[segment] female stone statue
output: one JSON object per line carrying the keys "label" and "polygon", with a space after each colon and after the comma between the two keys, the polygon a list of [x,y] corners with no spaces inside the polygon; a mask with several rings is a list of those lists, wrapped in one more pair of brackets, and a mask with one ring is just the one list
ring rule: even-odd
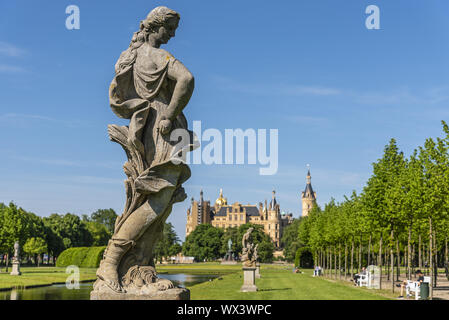
{"label": "female stone statue", "polygon": [[[114,234],[109,242],[98,270],[94,291],[122,293],[127,292],[138,292],[145,286],[153,284],[160,290],[172,287],[170,282],[157,279],[154,267],[152,254],[154,246],[162,234],[164,223],[171,211],[173,203],[183,201],[186,197],[182,184],[190,177],[190,170],[184,162],[176,164],[172,161],[178,142],[170,140],[170,133],[175,129],[187,129],[187,122],[182,111],[189,101],[194,89],[194,78],[187,68],[168,52],[160,48],[161,44],[166,44],[175,34],[180,18],[178,13],[165,7],[156,7],[140,24],[140,30],[135,33],[128,49],[121,54],[115,67],[115,76],[109,88],[110,105],[114,113],[121,118],[130,119],[129,126],[108,125],[108,131],[111,140],[121,144],[128,156],[128,160],[124,165],[124,170],[128,178],[125,182],[127,200],[123,214],[116,221]],[[191,131],[187,131],[192,139],[181,149],[193,150],[193,135]]]}

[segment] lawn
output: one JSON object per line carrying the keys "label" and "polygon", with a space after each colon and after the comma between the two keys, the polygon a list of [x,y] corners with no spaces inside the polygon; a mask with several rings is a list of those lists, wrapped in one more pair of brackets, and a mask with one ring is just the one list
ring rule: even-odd
{"label": "lawn", "polygon": [[[69,274],[65,273],[66,268],[48,267],[21,267],[22,276],[12,276],[8,273],[0,273],[0,289],[15,288],[23,287],[24,288],[42,285],[47,285],[55,283],[65,283]],[[95,268],[80,268],[80,281],[95,280],[96,278],[95,274],[96,270]],[[3,267],[1,271],[5,271]],[[11,271],[10,267],[9,271]]]}
{"label": "lawn", "polygon": [[258,292],[244,293],[239,291],[243,281],[243,276],[241,272],[225,275],[220,278],[210,282],[203,283],[190,287],[192,300],[297,300],[383,300],[388,299],[377,292],[362,288],[357,288],[347,284],[339,282],[334,282],[321,278],[313,278],[311,270],[306,270],[304,274],[294,274],[290,267],[271,265],[261,265],[261,279],[256,279],[256,284],[259,290]]}
{"label": "lawn", "polygon": [[[381,295],[378,291],[374,291],[363,288],[356,288],[345,282],[327,280],[323,278],[312,278],[312,270],[305,270],[305,274],[293,274],[291,266],[277,265],[261,265],[261,272],[262,278],[255,281],[259,291],[252,293],[243,293],[239,291],[243,282],[241,265],[222,265],[218,263],[198,263],[196,264],[174,265],[157,265],[157,272],[162,273],[211,274],[217,274],[222,276],[212,281],[203,283],[190,287],[192,300],[377,300],[386,299],[385,294]],[[41,285],[48,285],[54,283],[64,283],[69,275],[65,273],[65,268],[47,267],[23,267],[21,276],[14,276],[4,273],[0,274],[0,290],[15,287],[29,287]],[[96,268],[80,268],[80,281],[95,280]]]}

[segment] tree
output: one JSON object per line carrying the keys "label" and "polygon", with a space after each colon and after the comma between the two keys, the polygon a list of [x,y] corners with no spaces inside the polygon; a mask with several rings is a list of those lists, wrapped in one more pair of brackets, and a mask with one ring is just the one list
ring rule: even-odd
{"label": "tree", "polygon": [[109,209],[99,209],[91,214],[90,221],[94,221],[101,224],[105,225],[107,229],[111,235],[114,233],[115,225],[116,220],[118,216],[115,211],[111,208]]}
{"label": "tree", "polygon": [[185,256],[193,256],[196,261],[212,261],[217,259],[221,257],[221,239],[224,233],[222,229],[214,227],[208,224],[201,224],[196,227],[194,231],[187,236],[186,240],[183,245],[182,251]]}
{"label": "tree", "polygon": [[61,239],[65,249],[70,247],[74,247],[91,246],[93,242],[93,239],[91,234],[87,228],[87,226],[85,222],[81,220],[79,216],[72,214],[68,213],[64,215],[53,214],[48,217],[44,218],[45,225],[51,229],[55,235]]}
{"label": "tree", "polygon": [[45,253],[48,249],[45,240],[39,237],[33,237],[29,239],[28,239],[23,247],[23,251],[31,255],[37,255],[37,259],[34,260],[36,261],[38,268],[40,263],[41,258],[41,254]]}
{"label": "tree", "polygon": [[[287,226],[284,230],[281,240],[281,246],[283,249],[284,258],[289,262],[293,262],[295,258],[296,251],[300,248],[301,244],[299,236],[299,228],[302,223],[305,231],[309,225],[308,220],[304,218],[299,219],[294,219],[292,223]],[[307,237],[305,234],[301,238]]]}
{"label": "tree", "polygon": [[179,244],[180,240],[176,233],[172,224],[168,222],[164,224],[164,229],[162,235],[162,239],[157,243],[153,252],[154,259],[161,262],[164,257],[166,259],[170,257],[178,254],[182,250],[182,246]]}
{"label": "tree", "polygon": [[89,232],[92,238],[92,245],[95,246],[104,246],[108,244],[108,240],[109,240],[111,236],[106,226],[98,222],[94,221],[88,221],[90,222],[85,222],[87,229]]}

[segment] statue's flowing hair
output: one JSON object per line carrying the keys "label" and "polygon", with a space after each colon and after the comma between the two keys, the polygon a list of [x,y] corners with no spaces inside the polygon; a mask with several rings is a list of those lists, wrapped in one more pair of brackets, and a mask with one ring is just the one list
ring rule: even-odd
{"label": "statue's flowing hair", "polygon": [[128,49],[122,53],[120,57],[115,66],[115,70],[116,74],[125,68],[131,65],[135,62],[137,55],[137,49],[148,40],[148,36],[152,33],[158,32],[159,28],[163,26],[171,19],[175,18],[179,20],[180,18],[179,13],[164,6],[159,6],[154,9],[147,15],[146,19],[141,21],[139,31],[135,32],[133,36],[130,44]]}

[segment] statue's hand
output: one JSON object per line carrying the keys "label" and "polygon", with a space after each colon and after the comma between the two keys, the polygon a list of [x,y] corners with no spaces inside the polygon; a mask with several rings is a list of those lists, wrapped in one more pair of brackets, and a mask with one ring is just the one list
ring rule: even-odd
{"label": "statue's hand", "polygon": [[171,128],[172,124],[170,120],[169,119],[165,119],[163,118],[159,123],[159,127],[161,134],[166,135],[164,134],[168,134]]}

